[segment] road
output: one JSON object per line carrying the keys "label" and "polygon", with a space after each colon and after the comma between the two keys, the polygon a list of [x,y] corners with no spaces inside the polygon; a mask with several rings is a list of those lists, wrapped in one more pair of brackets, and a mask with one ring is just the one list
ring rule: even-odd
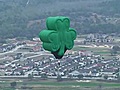
{"label": "road", "polygon": [[[23,75],[19,76],[0,76],[0,78],[28,78],[28,76],[26,75]],[[58,77],[56,76],[48,76],[48,78],[52,79],[56,79]],[[42,76],[33,76],[36,78],[40,78]],[[63,79],[64,77],[64,79],[69,77],[65,76],[62,76]]]}
{"label": "road", "polygon": [[[46,54],[42,52],[40,54],[40,51],[38,55],[36,55],[27,57],[22,59],[24,61],[25,60],[28,58],[32,58],[44,55],[52,55],[50,54]],[[13,63],[14,63],[21,60],[21,59],[17,59],[10,62],[10,63],[6,65],[6,67],[12,64]],[[34,54],[35,54],[35,53],[34,52]]]}
{"label": "road", "polygon": [[0,52],[0,56],[3,55],[10,53],[12,53],[16,51],[20,48],[24,47],[24,45],[20,45],[22,46],[17,46],[17,47],[7,52],[1,53]]}

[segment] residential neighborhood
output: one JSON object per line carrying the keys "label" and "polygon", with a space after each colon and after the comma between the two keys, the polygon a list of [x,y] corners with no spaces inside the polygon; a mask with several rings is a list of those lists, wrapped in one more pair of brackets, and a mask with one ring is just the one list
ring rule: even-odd
{"label": "residential neighborhood", "polygon": [[88,43],[87,42],[101,43],[113,43],[114,39],[113,36],[109,35],[101,34],[91,34],[87,36],[84,42]]}
{"label": "residential neighborhood", "polygon": [[[109,59],[105,59],[101,56],[103,55],[96,54],[92,51],[88,50],[76,50],[78,51],[71,50],[67,51],[62,59],[59,60],[54,57],[50,52],[48,52],[42,48],[42,44],[40,40],[33,39],[32,41],[28,40],[19,41],[11,44],[1,46],[0,49],[1,50],[0,57],[0,76],[1,78],[8,77],[29,77],[29,75],[32,75],[34,77],[39,77],[44,78],[42,77],[46,76],[46,78],[52,78],[57,79],[58,74],[59,76],[60,74],[61,78],[72,79],[84,79],[103,80],[112,80],[116,81],[119,79],[120,75],[119,76],[120,68],[120,58],[118,58],[112,59],[114,58]],[[92,35],[90,34],[87,38],[89,37],[89,41]],[[99,34],[100,38],[102,37]],[[94,42],[90,42],[88,43],[92,43]]]}

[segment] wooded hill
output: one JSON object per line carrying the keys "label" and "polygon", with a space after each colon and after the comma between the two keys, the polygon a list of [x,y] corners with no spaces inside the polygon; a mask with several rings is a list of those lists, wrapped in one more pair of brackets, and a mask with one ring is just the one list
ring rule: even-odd
{"label": "wooded hill", "polygon": [[93,13],[97,13],[98,14],[106,16],[104,17],[110,16],[115,17],[119,17],[120,9],[119,11],[120,0],[0,0],[0,38],[4,39],[8,38],[21,37],[26,37],[31,38],[39,35],[40,30],[45,29],[45,19],[50,16],[53,16],[62,15],[70,17],[72,25],[72,27],[76,28],[78,31],[78,33],[95,33],[99,31],[103,32],[104,33],[120,32],[119,27],[119,25],[117,25],[109,23],[104,23],[104,24],[98,21],[99,22],[90,22],[92,21],[87,18],[90,18]]}

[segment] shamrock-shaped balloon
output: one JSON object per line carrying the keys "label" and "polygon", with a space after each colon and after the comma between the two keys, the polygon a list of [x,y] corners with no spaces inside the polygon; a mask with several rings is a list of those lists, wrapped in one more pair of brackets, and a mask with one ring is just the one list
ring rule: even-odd
{"label": "shamrock-shaped balloon", "polygon": [[57,59],[61,59],[66,51],[67,50],[68,50],[72,49],[74,45],[74,41],[76,38],[76,31],[72,28],[70,28],[70,21],[68,17],[56,16],[58,17],[48,17],[46,21],[47,29],[48,30],[42,30],[39,34],[39,36],[41,40],[43,43],[43,48],[46,50],[50,51],[56,58]]}

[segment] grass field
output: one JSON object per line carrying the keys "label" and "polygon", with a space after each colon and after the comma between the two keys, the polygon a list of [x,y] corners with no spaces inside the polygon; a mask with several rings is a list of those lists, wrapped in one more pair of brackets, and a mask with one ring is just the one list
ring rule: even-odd
{"label": "grass field", "polygon": [[[75,51],[79,51],[82,50],[91,51],[95,54],[102,55],[102,57],[104,57],[106,59],[112,59],[116,57],[117,56],[112,56],[111,53],[111,49],[110,48],[102,47],[88,47],[84,46],[86,47],[82,46],[76,46],[72,49]],[[120,51],[118,51],[116,55],[120,55]]]}
{"label": "grass field", "polygon": [[[97,89],[100,85],[105,88],[120,88],[120,83],[114,83],[100,82],[94,81],[88,82],[84,82],[70,81],[66,81],[58,82],[54,80],[44,80],[40,81],[42,80],[38,80],[36,81],[29,81],[17,82],[17,88],[21,88],[19,87],[24,86],[24,83],[26,83],[26,87],[32,87],[32,89],[30,90],[90,90],[94,89],[92,90],[97,90],[96,87]],[[10,82],[12,81],[8,81],[6,82],[0,82],[0,87],[2,87],[0,90],[16,90],[12,88],[7,88],[10,87]],[[21,90],[23,89],[19,89],[17,90]]]}
{"label": "grass field", "polygon": [[82,50],[91,51],[96,54],[105,55],[105,54],[110,55],[110,49],[108,48],[103,48],[99,47],[101,48],[97,47],[83,47],[77,46],[73,48],[73,50],[78,51]]}
{"label": "grass field", "polygon": [[[72,49],[75,51],[79,51],[81,50],[92,51],[94,54],[98,54],[103,56],[104,57],[114,58],[113,57],[115,56],[111,56],[111,49],[110,48],[102,47],[86,47],[80,46],[76,46]],[[118,50],[117,55],[120,55],[120,51],[119,52]]]}

